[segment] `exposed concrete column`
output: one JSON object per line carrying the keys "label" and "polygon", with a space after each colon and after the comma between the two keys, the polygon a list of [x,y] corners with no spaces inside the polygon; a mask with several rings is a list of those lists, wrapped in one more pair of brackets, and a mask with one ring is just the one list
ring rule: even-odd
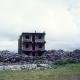
{"label": "exposed concrete column", "polygon": [[36,53],[35,51],[35,55],[36,57]]}
{"label": "exposed concrete column", "polygon": [[35,56],[38,56],[38,54],[39,53],[35,52]]}
{"label": "exposed concrete column", "polygon": [[36,43],[35,45],[35,51],[36,49]]}
{"label": "exposed concrete column", "polygon": [[22,42],[24,37],[25,36],[22,36]]}
{"label": "exposed concrete column", "polygon": [[32,34],[31,36],[31,42],[32,40]]}
{"label": "exposed concrete column", "polygon": [[37,53],[35,51],[35,56],[37,56]]}
{"label": "exposed concrete column", "polygon": [[32,57],[32,53],[31,51],[31,55]]}
{"label": "exposed concrete column", "polygon": [[45,49],[45,43],[44,45],[44,51]]}
{"label": "exposed concrete column", "polygon": [[32,56],[32,52],[30,52],[29,56]]}
{"label": "exposed concrete column", "polygon": [[36,34],[35,36],[35,43],[36,41]]}

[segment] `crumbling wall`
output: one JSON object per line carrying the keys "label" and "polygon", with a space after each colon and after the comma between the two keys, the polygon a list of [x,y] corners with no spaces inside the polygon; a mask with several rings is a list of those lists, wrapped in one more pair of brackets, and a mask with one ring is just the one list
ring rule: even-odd
{"label": "crumbling wall", "polygon": [[44,42],[45,41],[44,36],[45,35],[37,34],[36,35],[35,41],[38,42]]}
{"label": "crumbling wall", "polygon": [[[20,54],[24,53],[22,54],[27,54],[31,56],[31,55],[34,56],[39,56],[37,55],[42,56],[40,55],[44,53],[41,51],[45,51],[45,33],[38,33],[34,32],[36,33],[22,33],[20,40],[21,40],[19,44],[21,46],[17,48],[19,48],[19,49]],[[20,51],[20,49],[21,49],[21,50]]]}
{"label": "crumbling wall", "polygon": [[44,45],[45,44],[40,43],[38,44],[36,44],[36,50],[45,50]]}
{"label": "crumbling wall", "polygon": [[[22,50],[26,50],[27,51],[32,50],[32,44],[30,43],[23,43],[22,48]],[[28,45],[28,46],[27,47],[27,45]]]}

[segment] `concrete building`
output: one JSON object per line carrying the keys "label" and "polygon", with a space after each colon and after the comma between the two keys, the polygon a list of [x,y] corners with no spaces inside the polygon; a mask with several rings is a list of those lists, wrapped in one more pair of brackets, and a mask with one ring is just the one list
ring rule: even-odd
{"label": "concrete building", "polygon": [[41,33],[36,33],[36,30],[35,33],[22,33],[19,38],[18,41],[18,54],[25,54],[31,56],[42,56],[44,54],[45,50],[45,42],[46,44],[45,39],[45,32]]}

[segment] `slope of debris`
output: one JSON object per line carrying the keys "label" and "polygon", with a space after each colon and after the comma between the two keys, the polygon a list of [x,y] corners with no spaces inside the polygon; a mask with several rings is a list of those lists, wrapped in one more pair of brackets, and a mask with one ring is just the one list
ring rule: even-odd
{"label": "slope of debris", "polygon": [[73,51],[72,52],[60,50],[50,50],[46,51],[44,55],[40,56],[32,56],[22,55],[24,54],[21,55],[13,52],[7,51],[0,51],[0,62],[14,63],[19,63],[17,64],[22,63],[39,63],[40,60],[44,60],[44,63],[50,62],[54,62],[56,60],[67,59],[71,58],[69,59],[79,60],[80,58],[80,50],[78,49],[77,49]]}

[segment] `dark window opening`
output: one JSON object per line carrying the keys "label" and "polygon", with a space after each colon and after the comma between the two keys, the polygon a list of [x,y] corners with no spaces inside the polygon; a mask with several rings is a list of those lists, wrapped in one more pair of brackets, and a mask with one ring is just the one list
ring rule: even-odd
{"label": "dark window opening", "polygon": [[27,38],[25,39],[29,39],[29,35],[24,36]]}
{"label": "dark window opening", "polygon": [[32,41],[35,41],[35,36],[32,36]]}
{"label": "dark window opening", "polygon": [[29,55],[29,52],[26,52],[26,55]]}
{"label": "dark window opening", "polygon": [[26,48],[29,48],[29,44],[26,44]]}
{"label": "dark window opening", "polygon": [[42,44],[39,44],[39,48],[42,48]]}
{"label": "dark window opening", "polygon": [[42,36],[38,36],[38,39],[42,39]]}
{"label": "dark window opening", "polygon": [[38,52],[38,56],[42,56],[42,52]]}
{"label": "dark window opening", "polygon": [[32,50],[35,50],[35,44],[32,44]]}
{"label": "dark window opening", "polygon": [[33,56],[35,56],[35,52],[33,52]]}

